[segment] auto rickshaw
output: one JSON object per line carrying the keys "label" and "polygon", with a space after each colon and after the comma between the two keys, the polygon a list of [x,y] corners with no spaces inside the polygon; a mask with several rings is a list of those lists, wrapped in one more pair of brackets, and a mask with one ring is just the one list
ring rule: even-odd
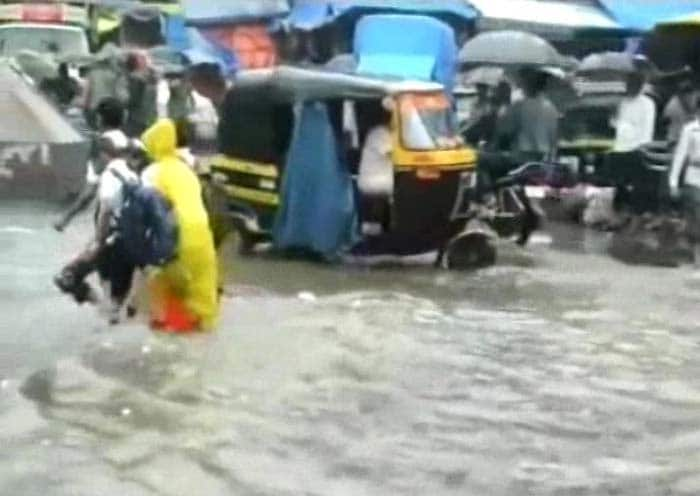
{"label": "auto rickshaw", "polygon": [[617,110],[618,105],[624,96],[625,88],[623,82],[603,83],[591,83],[578,82],[579,97],[564,107],[562,114],[558,154],[560,162],[565,163],[578,173],[582,179],[589,178],[604,167],[604,156],[614,148],[615,132],[610,123]]}
{"label": "auto rickshaw", "polygon": [[624,161],[614,160],[615,129],[610,125],[625,94],[625,83],[621,81],[597,81],[578,79],[579,98],[566,107],[560,128],[562,133],[559,145],[559,161],[568,165],[578,174],[579,180],[600,186],[617,187],[619,191],[618,202],[622,204],[632,203],[635,210],[657,210],[664,201],[666,176],[672,158],[669,144],[663,141],[655,141],[638,149],[638,161]]}
{"label": "auto rickshaw", "polygon": [[[250,249],[260,242],[271,242],[277,250],[313,252],[329,259],[342,252],[358,255],[411,255],[438,251],[438,264],[448,267],[467,264],[472,267],[494,263],[493,233],[488,226],[490,215],[477,200],[477,153],[458,139],[452,104],[438,83],[385,80],[310,69],[284,67],[240,72],[223,105],[219,132],[220,154],[210,159],[206,168],[209,186],[224,196],[223,206],[214,215],[231,219],[246,248]],[[389,200],[389,219],[382,233],[362,234],[359,229],[366,212],[356,207],[363,202],[356,184],[361,147],[369,131],[377,123],[372,119],[380,106],[391,109],[391,156],[395,178],[393,195]],[[318,242],[317,236],[334,238],[332,243]],[[341,220],[327,211],[342,211]],[[340,197],[346,202],[338,207]]]}

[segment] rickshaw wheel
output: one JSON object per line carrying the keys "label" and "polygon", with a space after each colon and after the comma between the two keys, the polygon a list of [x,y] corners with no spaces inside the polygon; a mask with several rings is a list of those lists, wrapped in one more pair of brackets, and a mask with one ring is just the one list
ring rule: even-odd
{"label": "rickshaw wheel", "polygon": [[489,233],[479,230],[465,232],[457,236],[450,241],[445,249],[444,262],[444,267],[450,270],[456,270],[463,271],[476,270],[489,267],[495,264],[497,260],[497,251],[492,237]]}

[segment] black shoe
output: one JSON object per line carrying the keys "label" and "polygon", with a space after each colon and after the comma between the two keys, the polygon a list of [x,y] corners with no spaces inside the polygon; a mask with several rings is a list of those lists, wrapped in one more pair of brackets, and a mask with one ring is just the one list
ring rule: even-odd
{"label": "black shoe", "polygon": [[78,304],[83,304],[89,302],[94,304],[97,300],[96,296],[90,285],[84,281],[76,281],[72,273],[65,271],[54,277],[54,284],[64,293],[73,297]]}

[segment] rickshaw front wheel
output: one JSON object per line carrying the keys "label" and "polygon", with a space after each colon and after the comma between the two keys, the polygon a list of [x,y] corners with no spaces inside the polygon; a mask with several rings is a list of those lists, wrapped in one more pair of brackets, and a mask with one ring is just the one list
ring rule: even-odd
{"label": "rickshaw front wheel", "polygon": [[443,266],[448,269],[462,271],[476,270],[493,266],[497,260],[497,250],[494,241],[494,236],[486,230],[480,229],[472,229],[464,232],[458,235],[448,243],[444,251]]}

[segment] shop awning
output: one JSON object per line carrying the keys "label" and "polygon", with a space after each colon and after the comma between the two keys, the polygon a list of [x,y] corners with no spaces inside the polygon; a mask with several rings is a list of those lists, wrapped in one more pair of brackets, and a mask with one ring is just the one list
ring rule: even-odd
{"label": "shop awning", "polygon": [[687,27],[691,27],[695,28],[700,27],[700,11],[699,11],[689,14],[663,21],[658,23],[656,27],[662,29],[669,29]]}
{"label": "shop awning", "polygon": [[341,16],[355,12],[380,13],[406,13],[447,16],[469,21],[474,20],[478,14],[474,8],[465,0],[295,0],[291,12],[287,20],[291,27],[303,30],[311,30],[333,22]]}
{"label": "shop awning", "polygon": [[514,29],[532,32],[547,38],[568,38],[583,33],[621,33],[625,29],[602,9],[587,5],[577,4],[560,1],[545,2],[538,0],[468,0],[478,10],[482,17],[478,21],[481,30]]}
{"label": "shop awning", "polygon": [[617,22],[627,28],[642,31],[652,30],[656,24],[672,19],[700,11],[700,0],[658,0],[654,1],[646,0],[597,0],[610,13]]}
{"label": "shop awning", "polygon": [[217,25],[276,18],[286,16],[289,12],[288,0],[182,0],[188,25]]}

